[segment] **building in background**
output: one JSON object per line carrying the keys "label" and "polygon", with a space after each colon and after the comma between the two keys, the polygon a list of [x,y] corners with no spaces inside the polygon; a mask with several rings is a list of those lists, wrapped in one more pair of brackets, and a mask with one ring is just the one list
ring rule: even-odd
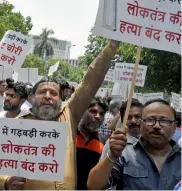
{"label": "building in background", "polygon": [[[52,45],[54,50],[54,55],[53,57],[61,59],[65,59],[69,60],[70,58],[70,50],[73,45],[72,46],[70,41],[59,40],[59,43],[57,44],[51,42]],[[30,53],[34,53],[33,52],[35,45],[40,41],[38,40],[33,39],[33,45],[32,45]]]}
{"label": "building in background", "polygon": [[62,59],[63,61],[68,63],[74,67],[78,67],[79,63],[78,64],[78,59]]}

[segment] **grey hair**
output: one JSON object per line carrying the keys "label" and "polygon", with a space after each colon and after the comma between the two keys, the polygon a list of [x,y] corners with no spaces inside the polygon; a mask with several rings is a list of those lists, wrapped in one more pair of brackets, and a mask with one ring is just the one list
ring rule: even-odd
{"label": "grey hair", "polygon": [[111,101],[109,105],[109,110],[112,114],[114,110],[114,109],[119,108],[120,108],[122,104],[121,100],[115,99],[111,100]]}

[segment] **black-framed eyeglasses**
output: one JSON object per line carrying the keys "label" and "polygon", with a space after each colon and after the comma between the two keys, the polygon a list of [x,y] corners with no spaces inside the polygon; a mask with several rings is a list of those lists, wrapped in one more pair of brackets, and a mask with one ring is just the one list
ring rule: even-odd
{"label": "black-framed eyeglasses", "polygon": [[165,127],[169,126],[173,123],[177,121],[173,120],[161,119],[157,119],[153,118],[155,119],[142,119],[142,121],[146,124],[144,125],[150,126],[154,126],[158,121],[159,123],[159,125],[163,127]]}

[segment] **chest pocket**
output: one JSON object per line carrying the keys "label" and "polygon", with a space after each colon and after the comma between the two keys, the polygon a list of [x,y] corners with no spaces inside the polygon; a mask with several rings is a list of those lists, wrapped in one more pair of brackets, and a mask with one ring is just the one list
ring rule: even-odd
{"label": "chest pocket", "polygon": [[151,184],[148,182],[148,178],[149,174],[148,169],[140,168],[133,165],[134,166],[124,166],[123,173],[123,189],[126,190],[130,189],[139,190],[145,190],[147,188],[147,184]]}

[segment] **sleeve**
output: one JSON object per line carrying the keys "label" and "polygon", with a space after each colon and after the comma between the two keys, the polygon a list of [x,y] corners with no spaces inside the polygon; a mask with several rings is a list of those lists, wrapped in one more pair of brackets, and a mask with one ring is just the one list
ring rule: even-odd
{"label": "sleeve", "polygon": [[[123,168],[123,164],[122,157],[120,157],[115,163],[112,169],[111,174],[108,181],[108,185],[104,188],[107,189],[112,189],[112,187],[117,186],[117,190],[119,188],[121,191],[120,185],[121,185],[123,184],[119,181],[122,181]],[[118,188],[118,184],[119,182],[119,186]]]}
{"label": "sleeve", "polygon": [[68,106],[70,108],[71,114],[75,121],[75,122],[77,126],[81,118],[91,102],[97,91],[102,83],[104,79],[106,74],[110,67],[112,58],[113,58],[116,53],[118,45],[116,41],[111,41],[97,57],[90,65],[87,72],[84,77],[82,82],[79,85],[69,101]]}
{"label": "sleeve", "polygon": [[9,177],[10,176],[0,176],[0,190],[5,190],[5,184],[7,180]]}

